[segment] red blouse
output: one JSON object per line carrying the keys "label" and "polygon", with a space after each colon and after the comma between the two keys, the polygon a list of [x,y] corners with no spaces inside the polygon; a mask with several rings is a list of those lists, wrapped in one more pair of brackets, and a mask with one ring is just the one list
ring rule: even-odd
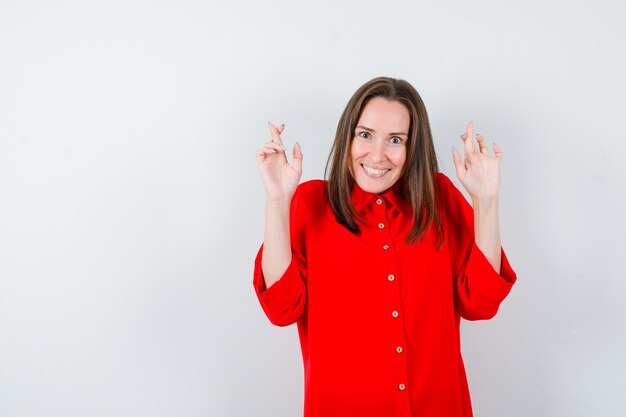
{"label": "red blouse", "polygon": [[262,245],[256,257],[253,284],[262,308],[272,323],[281,327],[297,322],[304,365],[305,387],[304,417],[406,417],[411,416],[472,417],[470,397],[460,349],[459,319],[477,320],[493,318],[517,278],[502,250],[501,274],[497,273],[474,242],[473,209],[445,174],[436,173],[434,178],[443,206],[440,211],[445,237],[443,249],[437,251],[435,231],[431,228],[419,243],[407,245],[403,242],[412,225],[412,208],[399,197],[396,185],[380,195],[367,193],[355,184],[352,198],[355,208],[368,223],[360,225],[361,235],[354,234],[337,222],[332,212],[322,180],[312,180],[299,185],[291,203],[290,225],[292,261],[279,281],[266,290],[261,267]]}

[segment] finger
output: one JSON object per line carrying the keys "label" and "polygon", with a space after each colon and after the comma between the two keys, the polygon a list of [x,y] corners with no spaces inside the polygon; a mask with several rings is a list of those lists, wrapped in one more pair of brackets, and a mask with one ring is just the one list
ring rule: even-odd
{"label": "finger", "polygon": [[502,152],[500,148],[499,148],[497,144],[493,143],[493,148],[495,156],[496,159],[501,160],[502,158]]}
{"label": "finger", "polygon": [[256,155],[257,163],[260,165],[268,156],[273,155],[277,152],[272,149],[266,148],[261,148],[256,151]]}
{"label": "finger", "polygon": [[264,147],[267,148],[275,150],[278,153],[283,153],[285,152],[285,148],[283,144],[282,143],[278,143],[271,141],[266,143],[265,143]]}
{"label": "finger", "polygon": [[282,139],[281,141],[280,133],[278,129],[275,125],[270,122],[268,122],[268,126],[270,131],[271,137],[271,141],[274,142],[282,144]]}
{"label": "finger", "polygon": [[261,155],[274,154],[279,152],[271,146],[264,146],[264,147],[257,149],[256,152],[257,156]]}
{"label": "finger", "polygon": [[453,160],[458,179],[464,178],[466,171],[463,161],[460,155],[456,149],[456,148],[452,147],[453,156]]}
{"label": "finger", "polygon": [[284,130],[285,126],[284,122],[283,124],[277,127],[277,129],[280,135],[281,134],[282,134]]}
{"label": "finger", "polygon": [[489,149],[487,145],[483,136],[477,133],[476,135],[476,139],[478,143],[480,153],[485,155],[489,155]]}
{"label": "finger", "polygon": [[474,126],[472,121],[470,121],[467,126],[466,129],[466,138],[464,139],[465,145],[465,151],[466,155],[473,153],[474,153],[474,146],[473,142],[474,138]]}
{"label": "finger", "polygon": [[256,155],[257,157],[262,156],[266,156],[272,154],[276,154],[277,152],[275,149],[267,147],[262,147],[264,148],[261,148],[256,151]]}
{"label": "finger", "polygon": [[302,173],[302,166],[303,156],[299,142],[296,142],[296,143],[293,148],[293,156],[292,165],[295,170],[300,174]]}

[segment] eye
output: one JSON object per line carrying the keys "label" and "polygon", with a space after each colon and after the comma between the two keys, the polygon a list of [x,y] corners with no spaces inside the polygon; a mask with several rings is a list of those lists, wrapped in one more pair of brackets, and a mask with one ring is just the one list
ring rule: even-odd
{"label": "eye", "polygon": [[364,139],[369,139],[371,138],[371,134],[368,132],[365,131],[358,133],[358,136]]}
{"label": "eye", "polygon": [[402,143],[402,139],[396,136],[391,138],[390,139],[391,143],[396,144],[400,144]]}

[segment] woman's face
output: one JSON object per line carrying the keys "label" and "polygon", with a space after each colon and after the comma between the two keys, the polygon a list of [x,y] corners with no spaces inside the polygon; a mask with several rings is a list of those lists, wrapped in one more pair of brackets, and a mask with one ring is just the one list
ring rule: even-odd
{"label": "woman's face", "polygon": [[381,193],[393,186],[400,177],[406,160],[406,149],[410,124],[410,117],[407,108],[398,101],[391,101],[381,97],[374,97],[364,107],[356,127],[350,148],[350,171],[357,184],[365,191],[373,193]]}

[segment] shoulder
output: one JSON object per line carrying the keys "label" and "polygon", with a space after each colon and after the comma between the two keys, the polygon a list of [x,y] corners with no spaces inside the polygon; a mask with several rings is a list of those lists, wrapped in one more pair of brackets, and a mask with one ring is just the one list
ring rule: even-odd
{"label": "shoulder", "polygon": [[312,179],[299,184],[294,195],[293,200],[299,205],[303,205],[308,209],[315,208],[324,205],[328,199],[326,187],[327,182],[320,179]]}
{"label": "shoulder", "polygon": [[467,199],[455,184],[444,174],[440,173],[436,173],[435,178],[435,184],[437,192],[437,199],[441,210],[445,213],[444,215],[448,220],[457,221],[453,219],[468,219],[473,213],[472,208]]}
{"label": "shoulder", "polygon": [[439,172],[437,172],[434,177],[435,181],[435,187],[438,193],[442,194],[446,198],[457,198],[460,196],[465,199],[457,186],[453,183],[451,179],[444,174]]}
{"label": "shoulder", "polygon": [[298,185],[296,192],[300,198],[305,198],[307,199],[316,198],[318,199],[327,195],[326,192],[326,181],[318,179],[306,181]]}
{"label": "shoulder", "polygon": [[438,190],[447,190],[451,188],[449,187],[453,187],[456,188],[450,179],[444,174],[440,172],[436,172],[434,175],[434,179],[435,185]]}
{"label": "shoulder", "polygon": [[449,177],[442,173],[436,172],[434,175],[434,184],[437,196],[436,198],[445,206],[447,205],[451,197],[454,197],[456,191],[458,191],[455,186],[452,182]]}
{"label": "shoulder", "polygon": [[328,200],[326,189],[326,182],[319,179],[306,181],[299,184],[291,200],[291,216],[292,224],[297,225],[301,225],[295,227],[304,227],[304,225],[310,225],[316,222],[324,214]]}
{"label": "shoulder", "polygon": [[466,198],[456,185],[452,181],[449,177],[442,173],[435,173],[435,185],[437,196],[437,198],[445,211],[457,211],[466,208],[469,204]]}
{"label": "shoulder", "polygon": [[313,179],[300,183],[297,188],[297,192],[309,195],[317,195],[326,193],[326,181],[319,179]]}

